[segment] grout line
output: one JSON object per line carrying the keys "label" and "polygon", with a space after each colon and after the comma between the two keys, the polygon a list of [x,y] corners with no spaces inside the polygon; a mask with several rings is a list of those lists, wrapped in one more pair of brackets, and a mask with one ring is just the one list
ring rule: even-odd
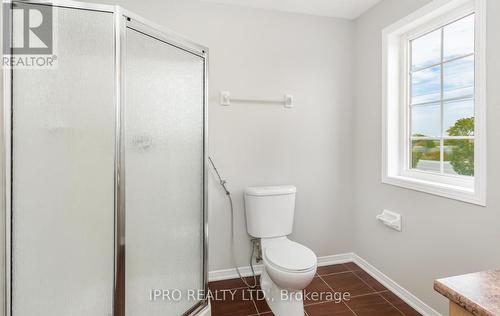
{"label": "grout line", "polygon": [[351,296],[351,298],[356,298],[363,297],[371,295],[374,295],[382,293],[388,292],[388,290],[385,290],[381,291],[377,291],[370,293],[362,294],[354,296]]}
{"label": "grout line", "polygon": [[[362,278],[355,273],[361,271],[367,272],[361,268],[354,270],[350,268],[344,264],[343,264],[347,269],[347,271],[343,271],[321,275],[318,273],[315,274],[315,278],[317,277],[323,281],[332,292],[336,292],[322,277],[333,275],[344,274],[349,272],[353,274],[371,289],[375,292],[351,296],[351,298],[357,298],[372,295],[377,295],[379,296],[397,310],[401,315],[405,315],[403,312],[381,294],[388,292],[393,293],[387,289],[381,291],[377,291],[369,284]],[[241,287],[231,288],[224,288],[213,290],[214,291],[240,290],[245,289],[254,290],[258,289],[251,289],[246,286]],[[305,308],[307,306],[317,305],[327,303],[336,302],[334,301],[324,301],[322,302],[317,302],[305,305],[304,304],[304,310],[305,316],[309,316]],[[252,300],[253,305],[257,313],[252,314],[247,316],[259,316],[264,314],[260,313],[254,300]],[[353,314],[357,316],[357,315],[343,299],[342,302]]]}
{"label": "grout line", "polygon": [[260,313],[258,309],[254,300],[253,298],[252,301],[253,305],[255,309],[255,311],[258,313],[255,315],[260,315]]}
{"label": "grout line", "polygon": [[344,301],[345,306],[356,316],[357,316],[356,312],[345,302]]}
{"label": "grout line", "polygon": [[[385,296],[380,295],[380,293],[386,292],[389,290],[379,291],[377,292],[374,288],[363,279],[355,273],[353,272],[354,275],[369,287],[375,291],[375,293],[371,293],[371,294],[375,294],[377,295],[387,302],[393,307],[400,313],[403,315],[405,314],[400,310],[393,304],[384,297]],[[365,272],[367,273],[366,270]]]}
{"label": "grout line", "polygon": [[[388,290],[383,290],[385,291],[371,292],[373,293],[362,294],[350,297],[351,299],[356,298],[358,298],[373,295],[380,295],[378,294],[389,292]],[[310,303],[303,306],[307,306],[318,305],[328,303],[337,303],[336,301],[332,300],[330,301],[325,301]]]}
{"label": "grout line", "polygon": [[317,274],[318,277],[324,276],[328,276],[333,275],[342,274],[352,272],[353,274],[353,271],[349,270],[345,271],[337,272],[326,274],[321,275]]}
{"label": "grout line", "polygon": [[364,296],[377,293],[378,292],[383,292],[387,290],[379,291],[377,291],[365,281],[353,271],[348,271],[351,273],[360,280],[366,285],[370,288],[369,289],[373,290],[373,292],[371,293],[362,294],[354,296],[351,296],[352,298],[362,296]]}
{"label": "grout line", "polygon": [[[349,270],[349,271],[355,273],[353,272],[360,271],[364,271],[360,266],[359,268],[359,265],[357,270],[352,269],[347,265],[345,264],[347,263],[343,263],[342,265]],[[354,262],[350,262],[348,263],[352,263],[356,264]]]}
{"label": "grout line", "polygon": [[404,316],[406,315],[401,311],[401,310],[388,300],[383,296],[383,295],[377,294],[381,297],[386,301],[398,311]]}
{"label": "grout line", "polygon": [[[374,287],[373,287],[369,284],[362,278],[359,276],[354,272],[353,273],[354,275],[365,284],[371,289],[375,292],[377,292]],[[368,273],[365,271],[364,271],[364,272]]]}
{"label": "grout line", "polygon": [[312,303],[305,305],[303,306],[311,306],[324,304],[329,303],[334,303],[338,304],[341,302],[337,302],[333,300],[331,301],[324,301]]}
{"label": "grout line", "polygon": [[[335,293],[336,291],[323,279],[320,275],[319,277],[327,286],[327,287]],[[348,306],[344,300],[342,300],[342,303],[356,316],[358,315]]]}

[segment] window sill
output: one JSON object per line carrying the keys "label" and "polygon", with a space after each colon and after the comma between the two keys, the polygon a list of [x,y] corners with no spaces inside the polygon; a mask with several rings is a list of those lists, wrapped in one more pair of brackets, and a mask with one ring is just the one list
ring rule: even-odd
{"label": "window sill", "polygon": [[434,182],[403,176],[396,175],[392,176],[386,176],[382,178],[382,183],[431,194],[469,203],[481,206],[486,206],[486,201],[485,196],[477,193],[475,189]]}

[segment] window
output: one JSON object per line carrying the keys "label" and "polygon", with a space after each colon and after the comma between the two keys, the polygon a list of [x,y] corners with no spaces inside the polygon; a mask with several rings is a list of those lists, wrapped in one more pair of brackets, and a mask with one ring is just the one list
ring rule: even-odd
{"label": "window", "polygon": [[434,2],[384,30],[383,35],[384,58],[383,99],[384,126],[383,143],[383,182],[473,203],[485,205],[485,118],[484,33],[484,0],[466,1],[460,0]]}
{"label": "window", "polygon": [[409,54],[407,58],[409,71],[408,103],[409,107],[408,111],[410,124],[410,158],[409,169],[445,174],[457,175],[470,177],[474,176],[474,46],[474,13],[458,20],[425,34],[409,40]]}

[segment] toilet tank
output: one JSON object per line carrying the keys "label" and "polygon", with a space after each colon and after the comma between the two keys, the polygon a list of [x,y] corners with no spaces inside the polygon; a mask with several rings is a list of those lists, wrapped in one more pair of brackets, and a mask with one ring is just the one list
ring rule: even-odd
{"label": "toilet tank", "polygon": [[250,235],[256,238],[268,238],[286,236],[292,233],[294,216],[296,187],[291,185],[284,185],[282,186],[274,186],[248,187],[245,191],[244,197],[245,203],[245,209],[247,225],[247,230]]}

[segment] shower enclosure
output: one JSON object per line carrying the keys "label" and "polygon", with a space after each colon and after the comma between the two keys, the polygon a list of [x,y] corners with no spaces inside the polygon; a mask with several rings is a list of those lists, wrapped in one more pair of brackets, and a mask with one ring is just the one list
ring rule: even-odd
{"label": "shower enclosure", "polygon": [[207,290],[206,157],[207,150],[206,133],[207,49],[178,37],[119,7],[67,1],[13,1],[8,15],[10,30],[3,34],[10,37],[11,53],[15,55],[15,35],[23,31],[23,12],[50,10],[54,23],[54,45],[58,65],[44,69],[4,68],[3,131],[3,169],[5,229],[5,315],[77,316],[100,315],[106,316],[193,315],[207,308],[207,301],[203,294]]}

